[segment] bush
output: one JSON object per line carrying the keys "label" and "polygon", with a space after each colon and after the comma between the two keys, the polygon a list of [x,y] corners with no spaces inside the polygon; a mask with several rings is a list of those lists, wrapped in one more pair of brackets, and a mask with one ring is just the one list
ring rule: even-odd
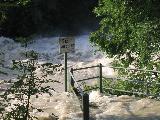
{"label": "bush", "polygon": [[[31,104],[31,96],[37,95],[38,94],[47,93],[50,95],[52,95],[50,91],[51,90],[55,90],[49,86],[43,86],[43,84],[51,82],[53,83],[58,81],[51,79],[47,79],[48,74],[47,69],[47,67],[43,67],[37,63],[37,55],[35,52],[31,51],[29,60],[24,62],[25,61],[13,61],[13,68],[14,70],[18,70],[20,73],[18,77],[17,78],[18,80],[11,85],[11,87],[6,90],[8,91],[5,91],[4,95],[2,95],[3,100],[0,104],[5,107],[10,107],[11,110],[9,111],[2,109],[1,112],[3,116],[3,120],[13,120],[11,119],[18,120],[31,120],[36,117],[30,115],[30,110],[32,109],[36,109],[39,111],[43,111],[40,109],[34,108]],[[10,106],[11,105],[10,100],[11,98],[8,96],[13,95],[18,99],[19,102]],[[41,77],[37,76],[36,69],[41,67],[42,69],[42,73]]]}

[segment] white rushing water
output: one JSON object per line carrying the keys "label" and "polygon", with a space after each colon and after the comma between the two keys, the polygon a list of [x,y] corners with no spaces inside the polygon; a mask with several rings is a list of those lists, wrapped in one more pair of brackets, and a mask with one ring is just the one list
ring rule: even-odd
{"label": "white rushing water", "polygon": [[[20,44],[16,43],[11,39],[2,37],[0,37],[0,43],[1,51],[5,53],[0,56],[4,61],[5,66],[11,65],[13,59],[14,60],[25,60],[25,52],[28,51],[32,50],[36,51],[39,55],[39,63],[42,64],[47,62],[55,64],[62,64],[64,68],[64,55],[59,53],[59,37],[43,38],[34,39],[32,43],[28,44],[26,48],[21,46]],[[68,56],[68,69],[69,71],[71,67],[76,68],[97,65],[101,63],[104,65],[109,66],[109,65],[112,60],[105,57],[102,53],[98,52],[95,53],[95,48],[92,47],[89,42],[89,36],[87,35],[82,35],[84,36],[79,36],[75,37],[75,53],[69,53]],[[80,79],[88,77],[96,76],[99,74],[98,69],[99,68],[95,69],[83,70],[75,73],[77,79]],[[14,72],[8,69],[3,70],[9,73],[9,75],[1,75],[0,78],[2,80],[16,79],[16,75],[14,75],[18,73],[12,73]],[[103,75],[106,76],[111,75],[109,76],[114,76],[114,71],[110,68],[104,68],[103,71]],[[57,80],[63,83],[64,81],[64,72],[61,71],[53,77],[58,79]],[[64,91],[64,84],[62,87],[62,85],[55,89],[59,90]],[[78,74],[80,73],[81,75]]]}
{"label": "white rushing water", "polygon": [[[131,96],[123,95],[118,97],[116,96],[106,96],[102,94],[101,94],[97,91],[92,91],[89,96],[90,100],[90,118],[94,120],[145,120],[159,120],[160,116],[159,110],[160,108],[160,102],[158,101],[145,98],[142,99]],[[79,102],[75,96],[73,94],[64,92],[62,93],[55,93],[52,98],[47,95],[43,95],[41,96],[37,99],[33,99],[32,103],[36,106],[35,107],[42,108],[46,111],[44,112],[46,113],[40,114],[47,117],[48,119],[52,112],[53,113],[58,116],[60,120],[82,120],[83,113],[81,111]],[[34,115],[40,116],[38,112],[34,111]],[[50,119],[51,120],[54,118]]]}
{"label": "white rushing water", "polygon": [[[123,119],[130,120],[160,120],[160,102],[155,100],[135,98],[134,96],[127,96],[125,95],[117,97],[118,96],[106,96],[101,94],[97,91],[92,91],[90,94],[90,106],[91,104],[90,111],[91,119],[98,120],[125,120]],[[44,113],[39,112],[35,110],[30,111],[32,114],[38,116],[42,120],[53,120],[55,119],[54,115],[58,116],[60,120],[82,120],[82,113],[78,99],[72,93],[64,92],[64,70],[58,72],[53,76],[49,76],[63,83],[59,84],[53,84],[52,87],[56,89],[56,92],[53,92],[53,97],[46,94],[40,95],[36,99],[34,95],[31,100],[34,107],[43,109]],[[39,53],[39,64],[49,62],[56,64],[64,64],[63,58],[63,54],[59,53],[58,37],[44,38],[40,38],[34,39],[32,43],[28,44],[27,48],[22,47],[19,43],[15,43],[12,39],[0,37],[0,49],[4,54],[0,54],[0,60],[7,66],[11,65],[12,60],[25,60],[25,54],[24,56],[25,51],[33,50]],[[76,68],[97,65],[101,63],[106,66],[110,66],[112,59],[105,58],[105,57],[101,52],[94,53],[95,49],[90,44],[88,40],[88,35],[84,35],[82,36],[75,36],[76,40],[75,53],[69,53],[68,60],[68,69],[72,68],[70,67]],[[80,79],[99,75],[98,67],[93,69],[89,69],[80,71],[75,73],[75,78]],[[8,75],[0,75],[0,80],[16,79],[16,73],[8,69],[3,68],[3,71],[8,72]],[[117,76],[113,69],[107,67],[103,69],[103,76]],[[94,80],[89,82],[89,84],[97,84],[96,80]],[[12,104],[17,103],[17,101],[13,99]],[[37,70],[37,74],[40,75],[40,70]]]}

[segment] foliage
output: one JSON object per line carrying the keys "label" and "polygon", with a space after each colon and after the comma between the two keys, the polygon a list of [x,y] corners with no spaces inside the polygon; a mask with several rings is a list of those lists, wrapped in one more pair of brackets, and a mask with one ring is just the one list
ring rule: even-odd
{"label": "foliage", "polygon": [[2,0],[0,3],[0,23],[4,22],[5,19],[6,21],[6,13],[8,9],[8,8],[13,7],[23,6],[28,5],[26,4],[30,2],[30,0]]}
{"label": "foliage", "polygon": [[[160,15],[158,14],[160,11],[160,0],[100,0],[99,2],[99,6],[95,8],[94,12],[95,12],[97,16],[101,18],[99,29],[91,34],[90,39],[93,44],[99,47],[99,50],[105,52],[108,57],[114,58],[112,65],[118,67],[127,67],[134,66],[135,68],[144,69],[155,70],[160,71],[160,42]],[[113,88],[118,89],[133,91],[144,92],[146,93],[145,83],[149,80],[152,80],[150,91],[150,93],[159,94],[158,84],[156,86],[154,81],[159,82],[159,73],[154,73],[150,74],[142,71],[141,72],[137,71],[126,71],[122,69],[118,70],[119,77],[124,76],[122,77],[137,81],[138,80],[142,81],[144,84],[139,84],[141,83],[123,81],[123,79],[117,80],[113,86]],[[106,87],[111,84],[112,86],[112,82],[107,81]],[[117,91],[114,91],[114,93],[121,94]]]}
{"label": "foliage", "polygon": [[98,30],[97,31],[92,33],[90,39],[92,43],[97,46],[109,56],[107,57],[113,57],[115,58],[114,65],[127,67],[132,64],[133,65],[137,68],[154,69],[160,70],[159,58],[160,44],[160,15],[158,14],[160,11],[160,4],[159,0],[137,0],[139,1],[131,0],[100,0],[99,2],[99,6],[95,8],[94,12],[95,12],[97,16],[101,18],[100,26]]}
{"label": "foliage", "polygon": [[89,91],[98,89],[100,87],[97,85],[93,85],[95,86],[91,85],[93,86],[89,85],[87,85],[84,81],[83,84],[83,88],[85,92],[89,92]]}
{"label": "foliage", "polygon": [[[10,32],[13,30],[16,34],[17,29],[16,31],[14,25],[18,23],[21,23],[21,21],[14,20],[13,22],[12,17],[13,15],[15,18],[16,20],[16,18],[20,19],[19,17],[21,17],[21,15],[17,13],[16,12],[14,13],[11,11],[17,11],[15,10],[20,9],[22,10],[26,8],[29,4],[32,1],[30,0],[2,0],[0,3],[0,30],[1,28],[0,34],[3,35],[5,34],[3,33],[6,33],[5,37],[6,36],[9,34],[5,32],[9,31],[7,32],[11,31]],[[8,30],[10,31],[6,30],[11,24],[14,24],[10,27],[8,28],[11,30]],[[20,26],[23,28],[23,25]],[[18,14],[18,16],[16,15]],[[17,16],[14,16],[15,15]],[[4,28],[5,26],[5,29]]]}
{"label": "foliage", "polygon": [[0,4],[1,4],[1,7],[7,7],[15,5],[25,5],[31,1],[32,0],[2,0]]}
{"label": "foliage", "polygon": [[[83,1],[75,0],[30,0],[28,3],[28,0],[13,0],[16,1],[13,6],[3,7],[6,6],[2,4],[3,8],[2,10],[5,11],[5,19],[3,23],[2,21],[1,27],[1,31],[0,31],[3,36],[16,37],[27,37],[34,34],[38,34],[43,35],[48,33],[49,34],[53,35],[71,34],[75,34],[81,31],[82,27],[88,30],[88,28],[89,28],[93,29],[96,19],[93,13],[92,12],[93,7],[96,5],[98,0],[91,1],[87,0],[81,0]],[[8,0],[7,4],[13,4],[12,2]]]}
{"label": "foliage", "polygon": [[[47,83],[51,83],[58,82],[58,81],[50,79],[49,79],[46,77],[50,74],[47,72],[47,66],[43,66],[43,67],[37,63],[37,54],[33,51],[32,51],[27,55],[31,57],[30,58],[28,61],[14,61],[13,59],[13,69],[15,70],[19,70],[20,74],[17,79],[19,79],[13,83],[10,88],[8,88],[6,92],[2,95],[3,101],[1,102],[1,106],[8,107],[10,107],[11,110],[10,111],[6,111],[2,109],[1,113],[3,113],[3,119],[6,120],[13,120],[11,119],[18,120],[31,120],[36,117],[30,115],[30,111],[33,109],[37,109],[40,112],[44,112],[40,109],[34,108],[32,105],[31,101],[31,97],[35,95],[38,97],[38,94],[47,93],[50,95],[53,95],[49,92],[52,90],[55,90],[49,86],[46,86],[43,84]],[[20,102],[13,104],[11,107],[10,104],[12,104],[10,100],[10,95],[14,95],[18,100]],[[41,76],[38,76],[36,72],[36,70],[39,68],[43,69],[42,70]]]}
{"label": "foliage", "polygon": [[103,80],[104,92],[106,93],[120,95],[126,94],[129,95],[134,95],[143,97],[146,96],[151,96],[155,98],[160,98],[160,86],[159,88],[160,83],[160,79],[159,75],[157,78],[154,72],[146,71],[128,70],[123,70],[121,69],[122,74],[118,74],[120,75],[116,78],[106,78]]}

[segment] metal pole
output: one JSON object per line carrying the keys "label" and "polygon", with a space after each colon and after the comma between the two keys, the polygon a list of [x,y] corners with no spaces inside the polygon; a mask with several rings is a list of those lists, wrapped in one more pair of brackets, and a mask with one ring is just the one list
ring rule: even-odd
{"label": "metal pole", "polygon": [[64,75],[65,79],[65,92],[67,92],[67,52],[65,52],[64,55],[65,68],[65,77]]}
{"label": "metal pole", "polygon": [[[70,82],[72,89],[74,86],[74,81],[72,75],[71,78],[71,82],[70,80],[71,84]],[[70,71],[71,73],[73,76],[73,69],[72,67]]]}
{"label": "metal pole", "polygon": [[83,112],[83,120],[89,120],[89,96],[86,92],[85,94],[83,94],[82,98]]}
{"label": "metal pole", "polygon": [[149,93],[149,81],[147,79],[146,88],[146,94],[148,97]]}
{"label": "metal pole", "polygon": [[99,77],[100,81],[99,85],[100,89],[100,93],[103,93],[102,82],[102,66],[101,62],[99,66],[100,72],[100,76]]}

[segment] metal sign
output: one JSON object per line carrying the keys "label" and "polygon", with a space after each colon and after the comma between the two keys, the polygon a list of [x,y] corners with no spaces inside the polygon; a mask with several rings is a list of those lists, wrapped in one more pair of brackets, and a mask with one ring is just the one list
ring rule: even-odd
{"label": "metal sign", "polygon": [[70,52],[74,52],[75,50],[75,41],[74,37],[60,37],[59,40],[60,49],[60,53],[64,53],[64,61],[65,69],[64,67],[65,71],[64,77],[65,79],[65,92],[67,92],[67,81],[68,83],[67,78],[67,53]]}
{"label": "metal sign", "polygon": [[75,39],[72,37],[60,37],[59,39],[60,49],[60,53],[64,53],[73,52],[75,51]]}

